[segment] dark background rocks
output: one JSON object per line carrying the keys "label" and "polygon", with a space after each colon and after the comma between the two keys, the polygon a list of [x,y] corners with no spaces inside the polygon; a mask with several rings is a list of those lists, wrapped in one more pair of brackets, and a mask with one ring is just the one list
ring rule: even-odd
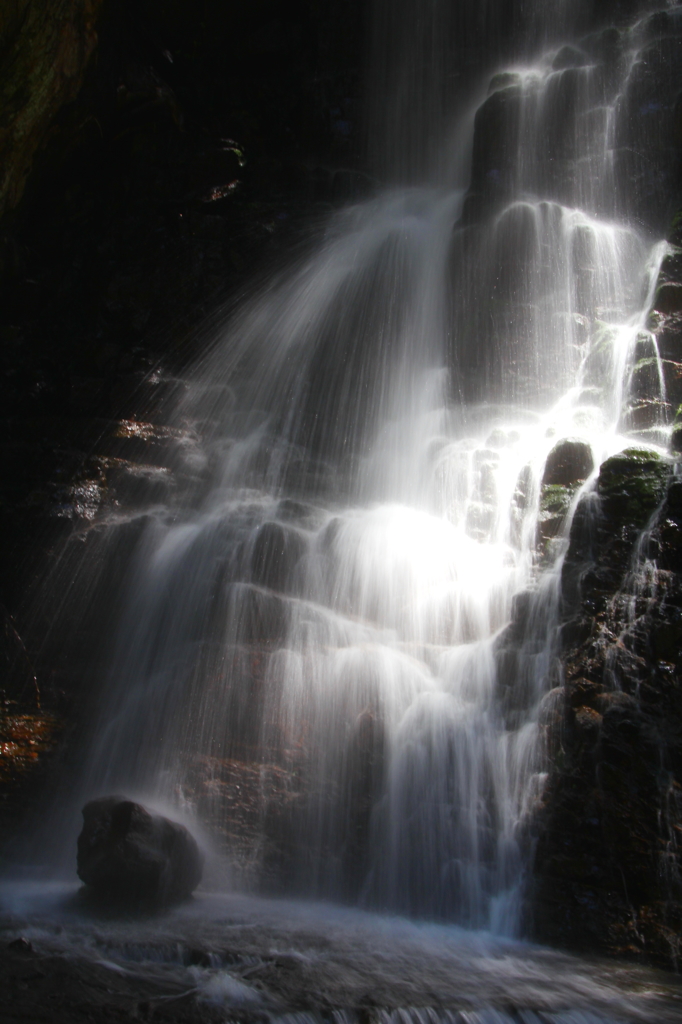
{"label": "dark background rocks", "polygon": [[[48,5],[39,19],[37,5],[14,4],[2,26],[0,74],[4,91],[2,146],[5,215],[0,223],[0,411],[2,417],[0,514],[3,531],[16,541],[18,522],[43,517],[61,483],[70,481],[109,419],[121,414],[127,399],[158,359],[180,360],[188,332],[272,258],[298,241],[300,221],[368,186],[357,174],[357,94],[362,61],[363,5],[255,0],[251,2],[155,2],[93,3],[65,0]],[[2,565],[0,603],[15,609],[18,559],[9,543],[9,562]]]}

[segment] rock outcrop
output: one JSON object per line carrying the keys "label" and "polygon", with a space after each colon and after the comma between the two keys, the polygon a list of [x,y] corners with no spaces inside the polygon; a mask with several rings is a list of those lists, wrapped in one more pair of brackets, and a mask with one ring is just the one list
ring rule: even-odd
{"label": "rock outcrop", "polygon": [[86,68],[97,43],[96,20],[103,0],[59,0],[48,5],[33,4],[28,0],[21,0],[7,6],[0,18],[0,104],[2,111],[0,124],[0,215],[15,206],[20,199],[36,153],[45,141],[56,113],[78,94]]}
{"label": "rock outcrop", "polygon": [[162,906],[188,898],[202,879],[203,859],[195,840],[183,825],[151,812],[136,802],[117,796],[111,796],[89,802],[83,809],[84,826],[78,840],[78,875],[96,896],[124,905],[143,905]]}
{"label": "rock outcrop", "polygon": [[562,628],[563,685],[553,690],[543,722],[551,767],[538,821],[533,902],[536,934],[546,941],[640,958],[673,967],[680,953],[679,929],[682,924],[682,682],[682,485],[672,473],[672,466],[650,452],[632,448],[603,463],[595,491],[582,499],[573,521],[563,575],[564,624]]}

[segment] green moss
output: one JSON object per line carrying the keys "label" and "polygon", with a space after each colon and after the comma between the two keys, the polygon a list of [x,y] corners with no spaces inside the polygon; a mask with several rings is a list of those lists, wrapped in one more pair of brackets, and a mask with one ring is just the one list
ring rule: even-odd
{"label": "green moss", "polygon": [[541,517],[544,513],[554,516],[559,515],[563,516],[567,513],[576,488],[575,486],[567,486],[559,484],[547,484],[542,487],[540,502],[540,511]]}
{"label": "green moss", "polygon": [[600,468],[600,474],[622,474],[629,475],[640,472],[647,467],[666,467],[667,463],[655,450],[644,447],[632,446],[606,460]]}
{"label": "green moss", "polygon": [[633,370],[633,374],[646,367],[654,367],[658,365],[658,361],[654,355],[650,357],[644,357],[639,359],[635,364]]}
{"label": "green moss", "polygon": [[541,490],[537,529],[537,538],[538,552],[542,561],[546,560],[551,556],[555,540],[561,533],[574,495],[580,483],[570,485],[552,484],[544,484]]}
{"label": "green moss", "polygon": [[639,530],[643,527],[663,499],[670,470],[669,464],[656,453],[648,449],[632,447],[605,461],[600,468],[598,491],[602,501],[602,508],[606,516],[613,521],[615,527],[630,525]]}

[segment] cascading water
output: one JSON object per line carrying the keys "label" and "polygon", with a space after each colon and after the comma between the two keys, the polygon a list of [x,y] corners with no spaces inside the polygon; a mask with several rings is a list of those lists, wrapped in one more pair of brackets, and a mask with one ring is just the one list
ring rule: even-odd
{"label": "cascading water", "polygon": [[[633,410],[632,364],[641,347],[655,343],[644,327],[665,246],[635,225],[617,156],[627,135],[628,87],[652,30],[647,18],[626,29],[571,33],[569,4],[548,5],[535,50],[492,72],[437,154],[432,133],[447,130],[451,98],[436,77],[447,64],[437,12],[447,15],[446,38],[457,21],[441,2],[420,25],[408,75],[422,106],[398,138],[409,99],[404,89],[390,108],[392,146],[381,143],[400,185],[333,216],[316,250],[277,277],[234,315],[186,383],[172,413],[179,485],[173,500],[146,509],[127,581],[106,690],[71,806],[75,814],[85,798],[118,790],[189,811],[205,825],[230,868],[232,885],[322,897],[514,935],[521,928],[524,884],[532,849],[530,822],[543,785],[542,699],[555,683],[561,561],[571,512],[590,469],[561,489],[559,516],[552,511],[546,469],[551,450],[567,438],[598,463],[625,446],[632,432],[651,446],[665,441],[663,374],[656,354],[659,392],[643,418]],[[406,53],[410,4],[380,5],[376,21]],[[128,516],[117,512],[102,532],[110,537]],[[385,84],[396,78],[391,62],[377,65]],[[414,158],[408,147],[428,137],[426,149]],[[551,20],[566,37],[551,43]]]}
{"label": "cascading water", "polygon": [[[517,931],[530,844],[526,824],[543,781],[537,707],[553,680],[562,539],[544,532],[540,495],[546,456],[563,437],[591,446],[595,464],[623,446],[623,405],[632,350],[643,328],[664,246],[656,246],[626,219],[613,155],[620,112],[644,30],[638,25],[617,37],[605,30],[545,50],[495,74],[459,132],[459,186],[399,188],[335,215],[315,253],[278,278],[235,316],[193,375],[173,417],[201,441],[184,454],[184,478],[194,478],[175,503],[152,511],[138,548],[105,701],[77,798],[118,789],[192,807],[228,837],[223,845],[237,882],[342,899],[509,933]],[[439,33],[431,21],[418,35],[427,49],[410,64],[422,105],[431,97],[425,76]],[[514,596],[526,593],[524,625],[511,651],[506,633]],[[441,129],[447,119],[440,89],[433,116]],[[651,422],[651,441],[661,440],[662,423]]]}
{"label": "cascading water", "polygon": [[[374,167],[392,186],[372,199],[336,212],[316,246],[239,308],[171,400],[162,438],[177,449],[163,471],[137,474],[136,509],[114,508],[89,531],[100,539],[74,573],[73,549],[65,551],[61,580],[98,608],[111,578],[123,576],[114,644],[76,785],[55,806],[48,832],[59,822],[71,866],[79,809],[89,797],[119,791],[190,816],[218,854],[204,889],[192,904],[147,921],[93,923],[44,888],[3,888],[3,930],[122,978],[170,986],[162,1000],[194,996],[203,1008],[225,1006],[240,1020],[292,1020],[291,1007],[336,1007],[333,1013],[296,1015],[305,1024],[365,1022],[371,1005],[377,1020],[438,1024],[678,1019],[676,996],[647,978],[615,976],[546,951],[453,928],[453,924],[509,936],[523,929],[525,885],[532,861],[534,811],[543,794],[547,718],[556,694],[562,563],[573,508],[591,486],[590,468],[632,442],[659,448],[667,441],[666,370],[646,321],[666,243],[655,242],[663,208],[643,192],[632,138],[649,130],[633,120],[646,54],[680,31],[680,7],[617,28],[599,27],[589,4],[483,5],[460,12],[447,3],[376,0],[373,28],[388,49],[374,64]],[[450,77],[459,32],[487,70],[469,91]],[[239,889],[328,899],[392,913],[386,918],[299,901],[275,903],[233,894]],[[448,927],[409,924],[397,913],[446,922]],[[482,44],[493,29],[506,65]],[[63,615],[71,626],[76,601],[68,594]],[[640,226],[648,203],[654,232]],[[466,66],[459,83],[476,78]]]}

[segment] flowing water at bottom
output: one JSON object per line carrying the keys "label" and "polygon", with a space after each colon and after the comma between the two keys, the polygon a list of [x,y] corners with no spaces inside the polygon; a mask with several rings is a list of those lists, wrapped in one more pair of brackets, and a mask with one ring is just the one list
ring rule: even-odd
{"label": "flowing water at bottom", "polygon": [[33,945],[33,965],[57,956],[80,971],[79,977],[121,988],[132,998],[146,995],[145,1008],[191,1002],[217,1013],[217,1019],[292,1024],[533,1024],[628,1024],[678,1021],[682,1012],[682,986],[673,976],[617,962],[594,961],[478,932],[384,916],[312,902],[272,901],[251,897],[200,892],[191,902],[161,916],[124,921],[91,916],[79,903],[74,887],[17,882],[0,890],[0,938],[7,943],[21,936]]}

